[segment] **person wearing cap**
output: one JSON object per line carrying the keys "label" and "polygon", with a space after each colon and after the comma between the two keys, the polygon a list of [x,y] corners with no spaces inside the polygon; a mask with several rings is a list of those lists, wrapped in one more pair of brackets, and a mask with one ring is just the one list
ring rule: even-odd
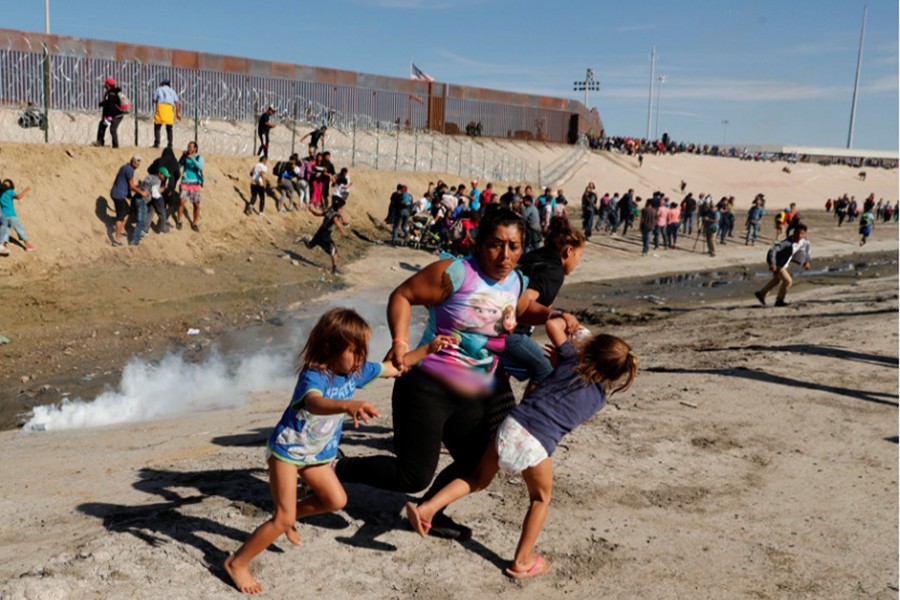
{"label": "person wearing cap", "polygon": [[104,146],[106,129],[109,128],[113,148],[119,148],[117,130],[124,116],[124,112],[121,106],[122,102],[119,95],[121,89],[116,86],[115,80],[111,78],[104,79],[104,90],[102,99],[99,105],[102,110],[102,114],[98,129],[95,146]]}
{"label": "person wearing cap", "polygon": [[148,194],[134,184],[135,171],[140,165],[141,159],[140,155],[133,155],[129,161],[119,169],[110,192],[110,196],[114,204],[116,214],[112,244],[115,248],[123,246],[126,238],[125,228],[129,217],[129,209],[128,198],[131,194],[145,198]]}
{"label": "person wearing cap", "polygon": [[174,89],[170,87],[170,80],[164,77],[161,81],[153,96],[153,103],[155,104],[154,129],[154,142],[153,147],[158,148],[160,144],[160,131],[162,126],[166,125],[167,143],[168,147],[172,147],[173,143],[173,129],[174,121],[181,119],[180,109],[181,105],[177,94]]}
{"label": "person wearing cap", "polygon": [[759,198],[758,197],[753,202],[752,206],[748,212],[746,223],[746,231],[745,245],[754,246],[757,240],[759,233],[761,220],[764,215],[765,210],[761,207]]}
{"label": "person wearing cap", "polygon": [[[148,206],[148,214],[143,227],[144,236],[148,234],[151,227],[152,213],[157,213],[157,232],[161,234],[168,233],[169,229],[167,218],[170,213],[167,207],[167,201],[173,194],[177,180],[180,176],[180,170],[171,148],[165,148],[162,156],[153,162],[148,169],[149,175],[157,175],[161,182],[158,196],[151,196]],[[166,166],[163,161],[169,162],[174,160],[174,167]]]}
{"label": "person wearing cap", "polygon": [[270,134],[270,130],[277,125],[270,120],[275,113],[275,108],[270,105],[264,113],[260,117],[258,121],[258,129],[257,131],[260,142],[259,148],[256,154],[259,156],[263,156],[268,157],[268,153]]}
{"label": "person wearing cap", "polygon": [[139,245],[142,238],[149,235],[148,218],[148,199],[158,205],[163,203],[162,190],[170,172],[164,167],[160,167],[155,175],[150,173],[142,180],[138,186],[142,193],[133,197],[132,210],[135,214],[135,225],[130,245],[135,246]]}

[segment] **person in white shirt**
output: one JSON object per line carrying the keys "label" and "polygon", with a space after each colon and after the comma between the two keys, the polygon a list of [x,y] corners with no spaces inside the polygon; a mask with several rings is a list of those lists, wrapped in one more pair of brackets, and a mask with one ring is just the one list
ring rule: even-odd
{"label": "person in white shirt", "polygon": [[262,215],[264,211],[266,193],[269,183],[266,178],[268,157],[261,156],[258,163],[252,169],[250,173],[251,181],[251,198],[245,209],[245,214],[250,215],[253,211],[257,196],[259,199],[259,207],[258,214]]}
{"label": "person in white shirt", "polygon": [[786,306],[785,297],[788,290],[792,285],[792,278],[788,270],[789,263],[794,262],[802,265],[805,270],[809,270],[811,266],[810,259],[810,243],[807,237],[807,226],[800,222],[794,229],[791,236],[776,242],[768,252],[767,261],[769,269],[772,273],[772,279],[760,290],[754,293],[761,305],[766,306],[766,294],[780,284],[776,299],[775,306]]}

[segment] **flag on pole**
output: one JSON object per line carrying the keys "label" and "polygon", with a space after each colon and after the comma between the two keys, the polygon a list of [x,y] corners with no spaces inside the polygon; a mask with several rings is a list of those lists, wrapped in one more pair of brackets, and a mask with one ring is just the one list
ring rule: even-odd
{"label": "flag on pole", "polygon": [[414,80],[430,82],[435,82],[435,79],[420,69],[413,63],[411,61],[411,67],[410,78]]}
{"label": "flag on pole", "polygon": [[423,105],[425,104],[425,101],[420,97],[414,94],[410,94],[410,96],[409,96],[411,100]]}

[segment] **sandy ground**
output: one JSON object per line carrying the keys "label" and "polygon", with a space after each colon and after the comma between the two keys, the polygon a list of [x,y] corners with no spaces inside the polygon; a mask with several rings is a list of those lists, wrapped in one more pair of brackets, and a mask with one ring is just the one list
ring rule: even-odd
{"label": "sandy ground", "polygon": [[[898,284],[895,262],[873,278],[827,286],[799,285],[787,310],[764,309],[743,298],[681,308],[634,305],[611,331],[631,341],[642,361],[638,383],[566,440],[557,453],[553,508],[537,548],[555,565],[551,575],[519,586],[500,574],[513,551],[526,501],[521,481],[501,476],[487,492],[458,503],[452,515],[475,528],[475,539],[464,544],[415,537],[397,516],[407,496],[351,486],[347,510],[300,524],[304,542],[297,550],[280,541],[255,562],[255,573],[272,594],[313,593],[339,598],[638,597],[669,598],[897,598],[898,524],[897,448]],[[154,236],[138,249],[113,250],[104,237],[109,212],[100,206],[121,157],[84,147],[3,146],[0,165],[36,189],[18,210],[39,252],[15,252],[3,265],[1,333],[13,341],[1,347],[0,401],[20,408],[55,401],[63,391],[91,398],[89,375],[115,377],[132,354],[151,360],[174,346],[201,359],[208,341],[288,311],[351,303],[379,312],[377,298],[432,257],[422,253],[373,245],[389,191],[399,178],[415,187],[441,175],[357,172],[350,216],[359,235],[341,241],[343,255],[358,258],[339,282],[323,275],[324,255],[298,250],[292,240],[315,225],[307,214],[243,218],[244,173],[253,160],[220,157],[211,168],[205,232]],[[288,399],[261,386],[232,408],[128,425],[27,434],[13,430],[1,433],[0,598],[220,598],[234,594],[218,565],[267,515],[271,507],[261,447]],[[568,174],[568,189],[594,178],[600,189],[670,189],[682,178],[718,195],[730,187],[746,205],[756,192],[797,200],[810,221],[814,258],[857,252],[855,227],[838,229],[819,208],[826,196],[846,192],[897,199],[896,173],[870,173],[864,188],[849,169],[817,167],[785,188],[780,166],[693,157],[648,159],[640,172],[624,158],[589,155]],[[728,244],[714,259],[683,249],[640,259],[636,238],[596,238],[570,282],[604,284],[621,277],[761,266],[765,245]],[[386,412],[380,423],[345,434],[344,450],[352,455],[390,451],[389,381],[359,393]],[[880,226],[865,251],[897,253],[897,227]],[[590,298],[564,294],[560,306],[588,309]],[[78,175],[90,165],[108,172],[101,180]],[[58,166],[50,177],[37,178],[47,160]],[[184,336],[194,326],[202,330],[198,339]]]}

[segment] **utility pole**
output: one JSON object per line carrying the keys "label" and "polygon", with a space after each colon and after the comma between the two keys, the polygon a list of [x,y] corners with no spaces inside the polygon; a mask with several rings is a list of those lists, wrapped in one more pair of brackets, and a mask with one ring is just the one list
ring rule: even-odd
{"label": "utility pole", "polygon": [[857,104],[859,89],[860,76],[867,16],[868,9],[868,5],[865,5],[861,30],[857,64],[852,102],[850,122],[847,145],[848,149],[852,147],[854,134]]}
{"label": "utility pole", "polygon": [[648,113],[646,137],[649,141],[651,132],[652,108],[653,84],[654,84],[655,76],[656,51],[654,45],[651,52],[651,69],[649,90],[648,99]]}
{"label": "utility pole", "polygon": [[722,120],[721,122],[723,126],[723,148],[726,144],[727,136],[727,127],[731,121],[727,120]]}
{"label": "utility pole", "polygon": [[655,139],[659,139],[659,108],[661,96],[661,85],[667,81],[667,77],[662,75],[657,77],[657,92],[656,113],[656,117],[655,130],[654,135]]}

